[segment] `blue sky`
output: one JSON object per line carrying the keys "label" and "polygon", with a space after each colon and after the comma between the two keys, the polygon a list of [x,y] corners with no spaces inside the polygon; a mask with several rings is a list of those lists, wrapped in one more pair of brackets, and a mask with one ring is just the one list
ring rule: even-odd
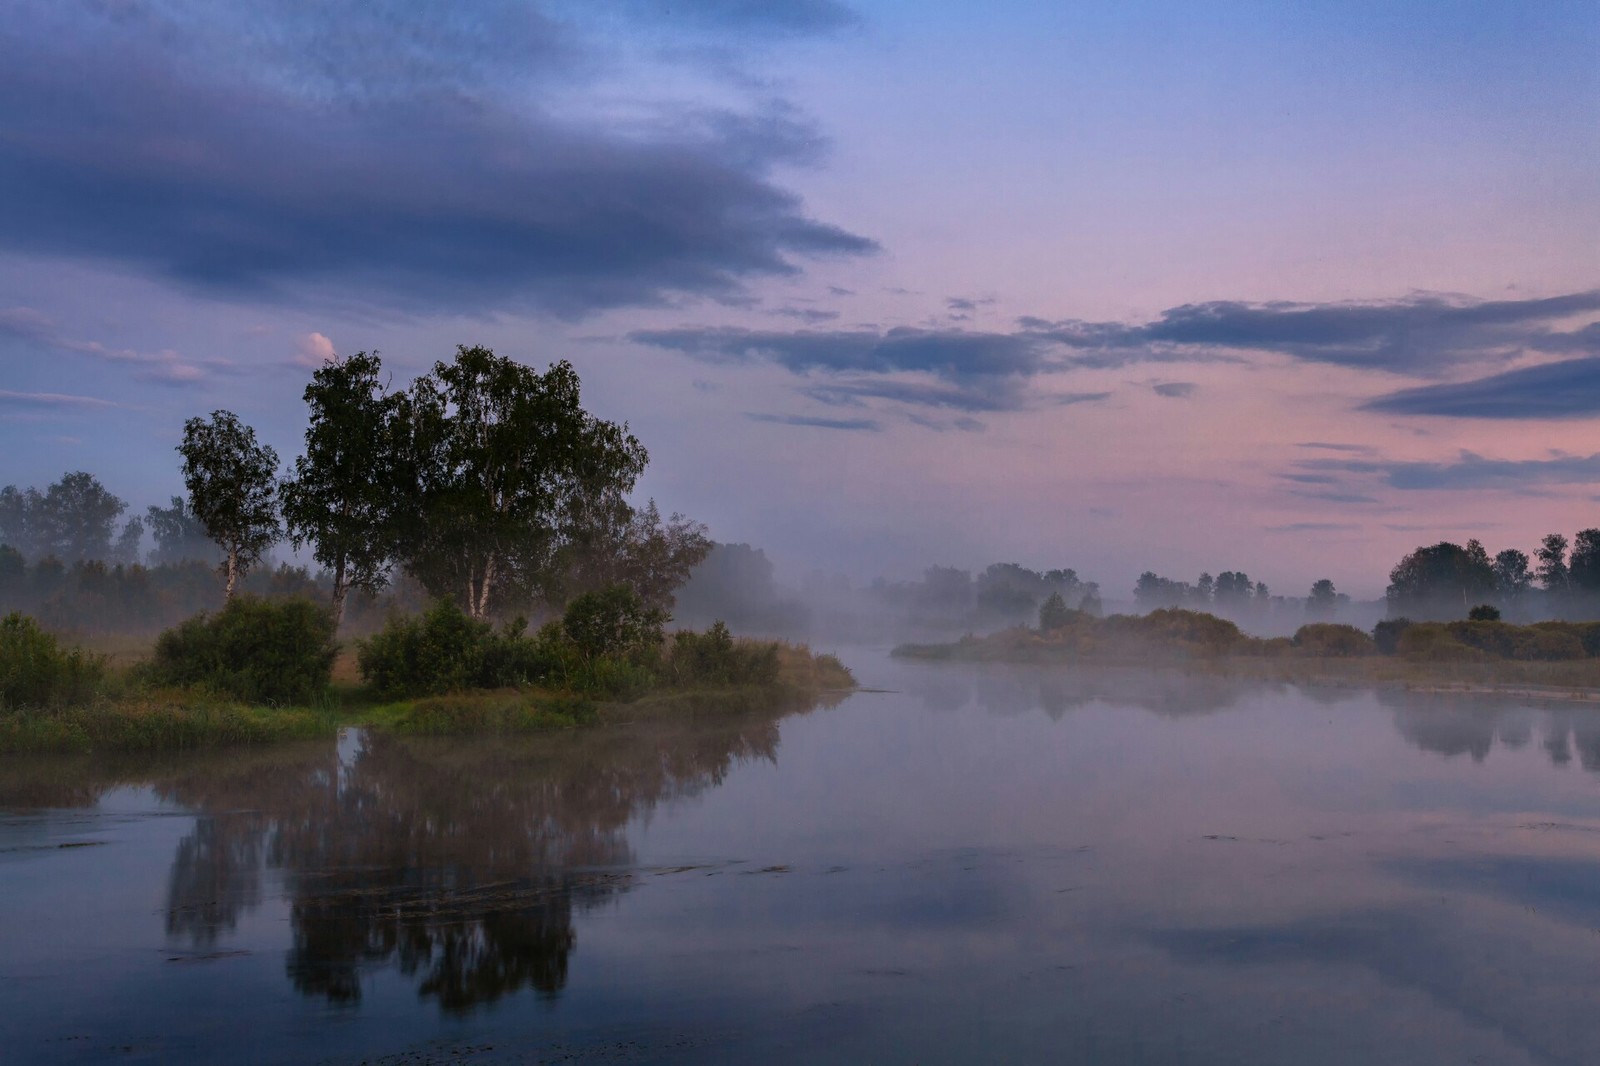
{"label": "blue sky", "polygon": [[1600,524],[1600,137],[1600,10],[1588,3],[988,4],[606,0],[459,4],[22,0],[0,34],[0,483],[38,484],[83,467],[140,508],[180,489],[173,447],[184,417],[226,406],[292,458],[302,426],[299,390],[320,358],[378,347],[402,382],[465,341],[536,363],[571,358],[597,412],[629,420],[653,453],[644,491],[710,524],[715,537],[764,544],[791,577],[813,568],[909,576],[928,563],[1070,565],[1118,590],[1148,566],[1181,576],[1240,567],[1288,592],[1326,575],[1357,595],[1375,594],[1404,550],[1445,536],[1530,549],[1542,533]]}

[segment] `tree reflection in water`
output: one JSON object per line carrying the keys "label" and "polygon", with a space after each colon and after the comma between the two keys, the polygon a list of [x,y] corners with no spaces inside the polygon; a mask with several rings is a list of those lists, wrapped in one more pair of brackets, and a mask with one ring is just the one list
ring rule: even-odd
{"label": "tree reflection in water", "polygon": [[167,913],[167,932],[204,949],[261,901],[264,868],[279,869],[290,904],[292,937],[286,970],[297,990],[339,1004],[360,1003],[363,972],[392,964],[446,1012],[463,1012],[528,988],[545,997],[562,991],[575,941],[573,913],[595,907],[631,887],[627,822],[659,804],[715,787],[739,761],[776,758],[781,712],[709,715],[676,725],[652,723],[531,739],[421,741],[368,733],[342,757],[331,749],[206,760],[158,782],[160,796],[196,809],[201,816],[174,856]]}

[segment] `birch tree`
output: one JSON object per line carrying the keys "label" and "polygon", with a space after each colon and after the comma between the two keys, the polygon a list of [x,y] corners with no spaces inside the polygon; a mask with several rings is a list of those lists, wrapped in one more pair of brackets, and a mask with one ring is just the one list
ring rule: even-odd
{"label": "birch tree", "polygon": [[275,492],[278,457],[271,447],[257,443],[253,429],[241,423],[233,413],[218,409],[207,419],[191,418],[185,423],[183,441],[176,447],[183,459],[182,471],[189,498],[189,510],[225,554],[221,567],[226,577],[226,598],[231,601],[240,578],[279,537]]}

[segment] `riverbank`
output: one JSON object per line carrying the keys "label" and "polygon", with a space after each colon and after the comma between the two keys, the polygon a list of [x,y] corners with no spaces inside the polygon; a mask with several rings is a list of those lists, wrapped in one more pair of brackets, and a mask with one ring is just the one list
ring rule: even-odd
{"label": "riverbank", "polygon": [[775,648],[779,666],[775,680],[766,684],[659,685],[618,698],[569,690],[533,687],[472,691],[398,700],[379,700],[360,681],[353,654],[343,654],[335,665],[333,684],[319,705],[270,707],[221,698],[202,690],[141,687],[135,679],[137,662],[112,674],[103,690],[91,698],[54,707],[0,710],[0,753],[93,752],[149,752],[266,744],[331,737],[342,727],[358,726],[402,736],[508,735],[624,724],[646,716],[712,714],[830,702],[855,689],[855,678],[835,657],[783,642],[750,642]]}
{"label": "riverbank", "polygon": [[1242,633],[1231,622],[1198,612],[1159,611],[1146,615],[1077,620],[1053,632],[1021,627],[943,644],[906,644],[892,650],[896,658],[938,662],[1008,663],[1081,668],[1113,667],[1179,670],[1201,675],[1317,686],[1398,688],[1435,693],[1492,693],[1523,698],[1569,702],[1600,702],[1600,658],[1592,654],[1593,623],[1543,623],[1524,627],[1495,622],[1401,624],[1390,648],[1381,647],[1371,636],[1346,625],[1310,624],[1292,638],[1259,639]]}

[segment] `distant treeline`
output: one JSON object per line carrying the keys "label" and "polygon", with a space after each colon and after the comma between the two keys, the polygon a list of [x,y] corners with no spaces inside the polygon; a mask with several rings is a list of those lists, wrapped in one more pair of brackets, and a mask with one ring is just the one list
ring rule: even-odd
{"label": "distant treeline", "polygon": [[[89,635],[124,634],[147,637],[219,606],[219,578],[215,564],[194,559],[155,565],[82,560],[68,564],[52,557],[31,564],[15,549],[0,545],[0,617],[14,611],[34,617],[52,630]],[[363,592],[351,596],[346,614],[346,631],[357,634],[376,630],[392,611],[412,612],[424,608],[429,598],[417,583],[403,577],[378,594]],[[304,597],[322,601],[331,594],[331,583],[302,567],[281,564],[250,571],[241,582],[241,592],[264,598]]]}
{"label": "distant treeline", "polygon": [[1600,528],[1579,530],[1571,542],[1561,533],[1546,534],[1532,558],[1516,548],[1506,548],[1492,557],[1476,538],[1463,546],[1450,542],[1421,547],[1404,557],[1392,570],[1386,596],[1390,616],[1424,620],[1464,619],[1475,605],[1495,605],[1508,619],[1523,621],[1543,618],[1600,619]]}

